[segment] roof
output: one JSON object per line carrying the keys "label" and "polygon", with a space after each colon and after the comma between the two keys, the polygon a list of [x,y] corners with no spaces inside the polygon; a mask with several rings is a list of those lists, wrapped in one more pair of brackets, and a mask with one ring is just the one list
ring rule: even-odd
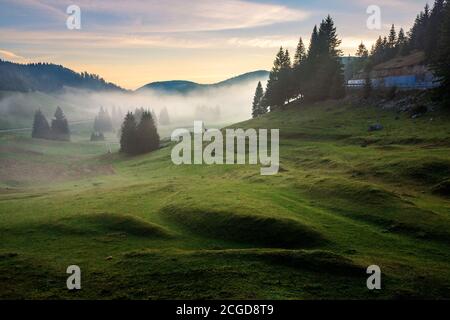
{"label": "roof", "polygon": [[374,71],[379,71],[389,69],[394,69],[408,67],[425,64],[425,53],[421,51],[420,52],[416,52],[406,56],[402,57],[398,57],[390,60],[386,62],[380,64],[374,67]]}

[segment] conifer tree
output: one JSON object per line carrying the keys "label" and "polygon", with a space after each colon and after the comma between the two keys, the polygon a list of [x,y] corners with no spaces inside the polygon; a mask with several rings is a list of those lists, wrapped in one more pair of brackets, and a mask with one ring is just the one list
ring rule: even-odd
{"label": "conifer tree", "polygon": [[40,109],[35,112],[32,131],[32,138],[48,139],[51,137],[49,124],[46,118]]}
{"label": "conifer tree", "polygon": [[252,108],[252,117],[255,118],[265,113],[265,110],[261,103],[263,98],[264,94],[263,88],[261,82],[259,81],[256,89],[253,101]]}
{"label": "conifer tree", "polygon": [[300,38],[298,43],[294,57],[293,66],[294,69],[299,67],[306,58],[306,52],[304,44],[302,38]]}
{"label": "conifer tree", "polygon": [[145,153],[153,151],[159,149],[160,138],[157,132],[157,128],[150,111],[143,111],[140,122],[137,126],[136,132],[137,138],[137,152],[141,154],[141,153]]}
{"label": "conifer tree", "polygon": [[367,58],[369,54],[369,53],[366,47],[362,41],[361,43],[358,47],[358,49],[355,55],[360,58]]}
{"label": "conifer tree", "polygon": [[68,122],[61,108],[58,106],[55,112],[54,117],[56,117],[52,120],[51,129],[51,135],[52,139],[64,141],[70,141],[70,133],[69,129]]}
{"label": "conifer tree", "polygon": [[432,68],[440,84],[438,91],[441,100],[448,106],[450,106],[450,3],[446,2],[443,13],[442,18],[441,26],[439,34],[438,46],[432,62]]}
{"label": "conifer tree", "polygon": [[121,130],[120,147],[121,145],[120,151],[129,154],[135,154],[138,152],[137,143],[137,126],[136,121],[134,116],[130,111],[126,115],[122,125]]}
{"label": "conifer tree", "polygon": [[280,76],[281,70],[285,60],[285,54],[283,48],[281,47],[276,56],[273,67],[269,75],[269,79],[267,84],[265,97],[264,102],[266,106],[275,107],[280,107],[284,104],[280,82]]}
{"label": "conifer tree", "polygon": [[170,119],[168,111],[166,107],[165,107],[161,109],[159,116],[159,123],[162,125],[169,125],[170,123]]}

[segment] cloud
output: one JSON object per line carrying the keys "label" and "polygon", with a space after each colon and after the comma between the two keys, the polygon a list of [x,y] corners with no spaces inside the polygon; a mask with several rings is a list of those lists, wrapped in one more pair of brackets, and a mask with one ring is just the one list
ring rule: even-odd
{"label": "cloud", "polygon": [[0,49],[0,57],[4,59],[9,61],[23,63],[28,62],[28,59],[19,55],[16,54],[10,51]]}
{"label": "cloud", "polygon": [[[216,1],[208,0],[193,0],[189,1],[181,0],[129,0],[125,1],[117,0],[100,1],[84,0],[79,0],[75,3],[81,8],[82,18],[82,27],[90,31],[125,32],[185,32],[222,30],[250,28],[286,22],[303,20],[309,16],[308,12],[277,4],[268,4],[258,3],[241,0]],[[21,0],[14,2],[7,0],[12,5],[19,6],[25,10],[38,10],[37,14],[60,20],[61,16],[65,16],[65,9],[74,2],[70,0]]]}

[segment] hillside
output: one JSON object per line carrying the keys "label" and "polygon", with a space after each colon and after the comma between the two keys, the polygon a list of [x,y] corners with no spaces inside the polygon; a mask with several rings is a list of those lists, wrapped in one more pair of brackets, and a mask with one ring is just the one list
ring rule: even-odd
{"label": "hillside", "polygon": [[[323,299],[450,298],[450,202],[448,189],[450,176],[450,114],[438,110],[415,119],[409,114],[341,101],[289,107],[285,112],[275,112],[234,126],[248,128],[280,128],[281,170],[277,176],[264,177],[259,174],[259,166],[174,166],[170,159],[170,146],[148,155],[129,157],[118,154],[106,155],[104,143],[88,143],[88,132],[76,131],[73,143],[33,140],[17,134],[0,134],[0,298],[189,299]],[[75,292],[65,290],[65,267],[72,264],[80,265],[83,276],[83,290]],[[366,267],[373,264],[379,265],[383,271],[382,290],[374,292],[366,289]],[[368,132],[368,126],[381,121],[384,131]]]}
{"label": "hillside", "polygon": [[96,91],[126,91],[115,84],[106,82],[104,79],[94,74],[90,74],[86,72],[82,73],[78,73],[62,66],[48,63],[41,63],[21,64],[0,60],[0,91],[17,91],[21,92],[38,91],[47,93],[60,91],[66,87],[70,87],[80,89],[86,89]]}
{"label": "hillside", "polygon": [[267,81],[269,73],[268,71],[260,70],[259,71],[249,72],[217,83],[211,84],[201,84],[194,82],[182,80],[177,80],[157,82],[153,82],[146,85],[136,90],[138,91],[147,90],[152,90],[164,93],[170,93],[185,94],[197,91],[205,90],[213,88],[223,88],[229,86],[240,85],[248,83],[248,82]]}

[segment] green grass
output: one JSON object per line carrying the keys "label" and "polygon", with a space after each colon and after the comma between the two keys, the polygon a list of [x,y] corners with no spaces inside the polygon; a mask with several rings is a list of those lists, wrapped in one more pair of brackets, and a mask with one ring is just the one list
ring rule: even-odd
{"label": "green grass", "polygon": [[[294,106],[282,112],[274,112],[261,118],[235,125],[244,128],[280,128],[281,170],[277,176],[260,176],[259,166],[174,166],[170,159],[170,146],[151,154],[135,157],[106,153],[104,143],[89,143],[87,132],[80,131],[72,143],[33,140],[17,134],[0,135],[0,284],[0,298],[55,299],[324,299],[450,298],[450,201],[448,197],[448,181],[450,177],[450,115],[442,110],[414,120],[407,115],[365,106],[348,106],[342,102],[331,102],[308,106]],[[82,272],[82,291],[70,292],[65,288],[66,267],[73,264],[80,265]],[[367,291],[365,269],[372,264],[380,265],[383,273],[382,291]],[[368,125],[379,122],[385,127],[384,131],[368,133]]]}

